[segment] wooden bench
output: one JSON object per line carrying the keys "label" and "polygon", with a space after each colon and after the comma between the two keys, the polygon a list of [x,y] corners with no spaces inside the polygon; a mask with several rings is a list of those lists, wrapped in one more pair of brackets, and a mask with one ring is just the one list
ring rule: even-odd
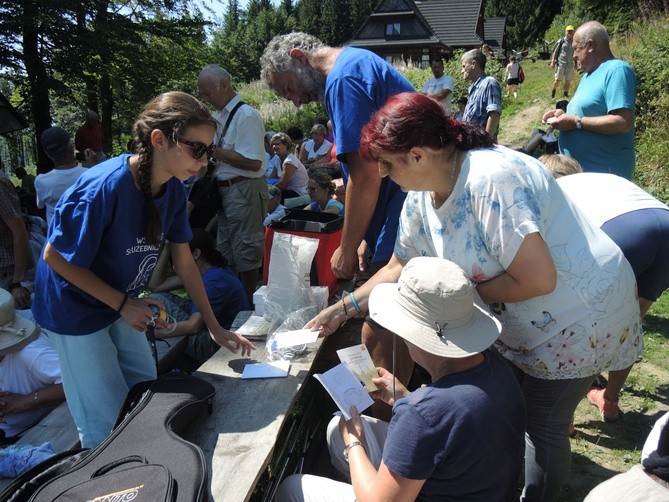
{"label": "wooden bench", "polygon": [[263,342],[255,343],[257,349],[252,355],[252,359],[241,357],[222,348],[194,374],[213,384],[216,390],[211,416],[201,418],[193,424],[185,438],[203,448],[207,464],[212,498],[216,501],[234,502],[248,500],[260,478],[271,460],[279,432],[298,394],[311,370],[312,364],[321,346],[322,338],[317,343],[309,345],[306,353],[292,360],[289,375],[285,378],[242,380],[241,374],[245,365],[250,362],[266,362],[267,356]]}

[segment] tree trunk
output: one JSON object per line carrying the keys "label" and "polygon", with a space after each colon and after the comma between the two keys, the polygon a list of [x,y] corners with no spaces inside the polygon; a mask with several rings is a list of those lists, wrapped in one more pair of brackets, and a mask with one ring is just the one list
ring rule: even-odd
{"label": "tree trunk", "polygon": [[[100,49],[100,72],[99,89],[101,120],[103,132],[103,150],[108,154],[112,154],[112,124],[113,102],[113,94],[110,75],[109,75],[112,59],[107,46],[101,44]],[[96,4],[96,12],[94,24],[94,32],[99,39],[105,40],[109,34],[107,33],[108,23],[108,0],[99,0]]]}
{"label": "tree trunk", "polygon": [[[40,56],[39,43],[39,29],[35,21],[38,7],[37,2],[26,1],[22,18],[22,31],[24,62],[30,90],[31,110],[36,139],[40,137],[42,132],[51,126],[49,87],[49,78]],[[45,153],[39,141],[37,141],[37,160],[38,166],[45,163],[52,166],[52,162]]]}

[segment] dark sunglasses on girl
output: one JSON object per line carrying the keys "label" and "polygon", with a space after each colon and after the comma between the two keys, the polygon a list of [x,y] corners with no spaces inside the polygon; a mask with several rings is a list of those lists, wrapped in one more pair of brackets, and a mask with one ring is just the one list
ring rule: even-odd
{"label": "dark sunglasses on girl", "polygon": [[176,134],[172,134],[172,138],[173,142],[176,138],[176,141],[190,147],[190,152],[191,156],[196,160],[201,159],[204,154],[207,153],[207,159],[211,159],[214,155],[214,148],[216,148],[213,143],[208,146],[198,141],[189,141],[183,138],[179,138]]}
{"label": "dark sunglasses on girl", "polygon": [[177,138],[177,141],[186,145],[191,149],[191,155],[195,160],[199,160],[202,156],[206,154],[207,159],[212,159],[214,150],[215,146],[214,143],[208,146],[200,142],[194,142],[186,140],[182,138]]}

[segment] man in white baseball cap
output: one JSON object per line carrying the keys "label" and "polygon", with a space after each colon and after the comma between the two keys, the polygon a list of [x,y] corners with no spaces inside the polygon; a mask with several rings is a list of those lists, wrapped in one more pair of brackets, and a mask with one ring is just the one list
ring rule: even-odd
{"label": "man in white baseball cap", "polygon": [[[445,499],[490,500],[517,500],[518,481],[524,453],[525,406],[520,386],[507,363],[491,347],[502,329],[498,321],[474,304],[474,288],[460,267],[450,261],[429,257],[418,257],[409,261],[402,271],[398,283],[381,283],[374,288],[369,299],[369,309],[372,319],[405,340],[413,360],[427,370],[433,382],[411,393],[385,369],[377,368],[379,377],[373,380],[379,390],[372,394],[393,407],[393,416],[389,424],[369,417],[361,416],[353,407],[351,420],[333,418],[328,429],[328,444],[334,466],[351,479],[351,485],[320,477],[306,475],[288,477],[277,491],[277,501],[349,501],[366,499],[370,493],[383,500]],[[382,453],[372,443],[382,444]]]}

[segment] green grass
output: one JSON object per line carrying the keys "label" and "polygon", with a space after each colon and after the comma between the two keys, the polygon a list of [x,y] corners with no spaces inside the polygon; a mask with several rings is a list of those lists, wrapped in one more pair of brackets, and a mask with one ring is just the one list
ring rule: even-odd
{"label": "green grass", "polygon": [[666,354],[669,354],[669,292],[665,292],[653,305],[646,316],[644,324],[645,333],[644,337],[645,347],[643,358],[654,365],[669,373],[669,359]]}

